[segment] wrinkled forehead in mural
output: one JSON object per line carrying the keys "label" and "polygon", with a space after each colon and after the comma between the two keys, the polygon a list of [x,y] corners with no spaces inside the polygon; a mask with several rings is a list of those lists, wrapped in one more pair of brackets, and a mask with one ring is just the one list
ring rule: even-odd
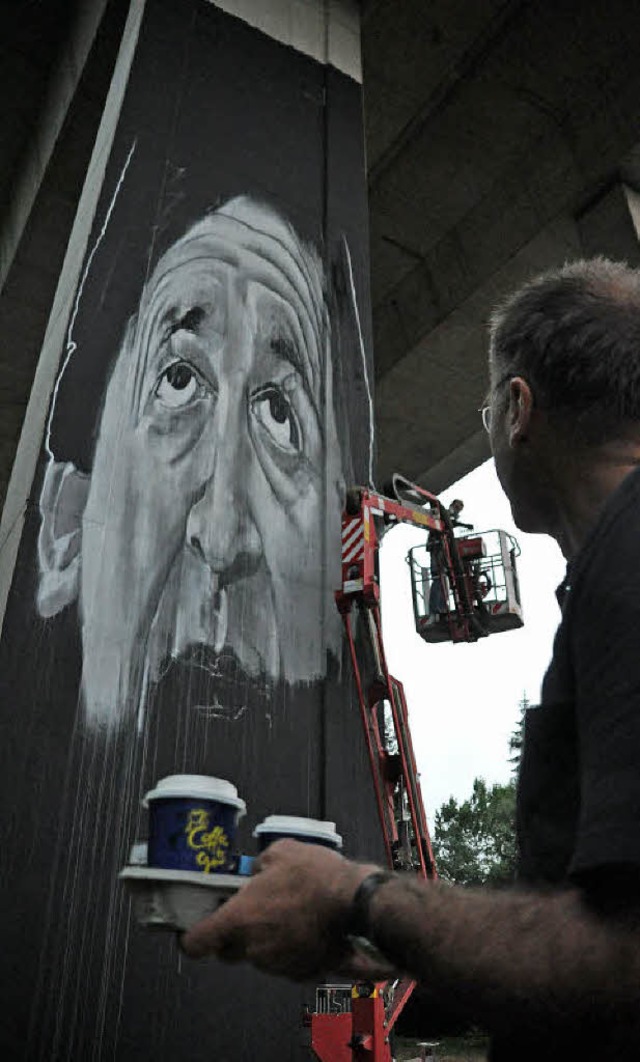
{"label": "wrinkled forehead in mural", "polygon": [[319,257],[274,210],[241,196],[201,220],[164,253],[142,293],[137,314],[130,321],[107,386],[90,475],[52,456],[46,471],[41,502],[39,611],[48,617],[78,599],[83,643],[83,698],[88,721],[107,726],[139,711],[144,692],[176,660],[216,674],[229,659],[246,675],[267,681],[309,682],[323,676],[328,652],[339,653],[340,627],[331,599],[339,574],[339,527],[343,480],[332,387],[331,340],[323,271]]}

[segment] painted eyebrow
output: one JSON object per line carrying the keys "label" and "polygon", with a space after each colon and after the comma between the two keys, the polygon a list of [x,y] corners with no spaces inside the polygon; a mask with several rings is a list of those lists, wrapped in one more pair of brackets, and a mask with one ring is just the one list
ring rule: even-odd
{"label": "painted eyebrow", "polygon": [[189,308],[186,312],[176,319],[175,315],[176,313],[175,309],[170,310],[165,314],[162,322],[166,329],[163,331],[162,342],[165,342],[175,333],[182,330],[194,333],[196,332],[205,315],[205,311],[203,307],[197,305]]}
{"label": "painted eyebrow", "polygon": [[304,363],[297,345],[293,341],[282,335],[271,337],[270,344],[270,348],[272,352],[282,359],[288,361],[298,372],[302,379],[306,381],[306,376]]}

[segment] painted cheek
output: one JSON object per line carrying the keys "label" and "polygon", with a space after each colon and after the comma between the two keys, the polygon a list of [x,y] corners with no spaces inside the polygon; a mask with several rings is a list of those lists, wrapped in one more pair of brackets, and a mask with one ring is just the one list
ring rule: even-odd
{"label": "painted cheek", "polygon": [[184,545],[188,513],[197,481],[197,467],[187,462],[169,466],[152,460],[148,451],[141,450],[135,479],[131,484],[131,498],[132,508],[135,512],[134,527],[135,539],[133,551],[141,568],[147,569],[143,580],[165,584],[170,569],[179,551]]}
{"label": "painted cheek", "polygon": [[169,467],[190,461],[194,450],[199,444],[214,416],[215,404],[211,398],[198,399],[190,410],[154,410],[152,415],[144,415],[135,434],[143,440],[139,443],[139,449],[148,451],[148,459],[160,466]]}
{"label": "painted cheek", "polygon": [[279,588],[277,597],[280,602],[290,599],[288,607],[290,611],[295,597],[303,602],[303,587],[314,585],[322,580],[323,520],[319,497],[308,490],[288,511],[274,505],[272,511],[267,512],[260,528],[266,562],[273,579]]}
{"label": "painted cheek", "polygon": [[281,577],[277,575],[272,580],[273,594],[282,672],[289,682],[319,678],[324,670],[322,639],[323,624],[319,621],[326,606],[331,607],[324,581],[319,557],[311,555],[300,559],[305,561],[298,570],[291,570]]}
{"label": "painted cheek", "polygon": [[248,421],[252,447],[271,491],[278,497],[280,505],[292,514],[299,496],[319,489],[322,477],[323,455],[316,415],[299,377],[291,372],[288,385],[284,380],[277,404],[271,409],[267,399],[254,398],[249,402]]}

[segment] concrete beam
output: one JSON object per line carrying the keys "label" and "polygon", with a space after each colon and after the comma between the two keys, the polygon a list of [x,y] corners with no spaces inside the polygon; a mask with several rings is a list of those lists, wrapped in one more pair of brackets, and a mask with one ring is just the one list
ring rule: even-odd
{"label": "concrete beam", "polygon": [[356,0],[269,0],[269,4],[261,0],[210,0],[219,8],[239,18],[275,39],[321,62],[330,64],[360,83],[362,79],[362,70],[360,36],[360,9]]}
{"label": "concrete beam", "polygon": [[[387,477],[400,460],[402,470],[438,493],[489,456],[487,435],[478,428],[478,417],[469,406],[469,384],[474,390],[474,406],[479,406],[486,383],[485,323],[496,301],[537,272],[557,266],[568,259],[599,254],[640,266],[640,194],[619,181],[593,200],[574,218],[558,218],[497,270],[433,330],[378,384],[379,444],[382,452],[381,477]],[[449,450],[444,440],[450,436],[450,420],[455,417],[459,409],[459,424],[468,432],[454,448]],[[410,411],[400,399],[401,392],[421,396]],[[429,379],[438,379],[441,385],[434,399],[430,397]],[[407,431],[408,417],[420,427]],[[410,445],[404,446],[403,439],[410,440]]]}
{"label": "concrete beam", "polygon": [[379,456],[379,477],[381,481],[397,470],[438,493],[489,455],[488,446],[480,433],[478,408],[486,389],[486,322],[491,310],[502,297],[534,274],[582,254],[579,232],[573,219],[564,217],[550,224],[492,273],[394,365],[377,384],[376,397]]}
{"label": "concrete beam", "polygon": [[[474,68],[412,123],[411,136],[404,135],[393,165],[376,171],[371,197],[374,323],[380,479],[397,467],[413,477],[423,475],[429,488],[439,490],[484,456],[476,411],[485,387],[485,321],[494,302],[528,276],[570,258],[596,253],[638,261],[631,203],[638,218],[638,157],[634,167],[624,161],[637,139],[637,100],[640,78],[634,43],[640,33],[640,18],[628,19],[628,7],[612,0],[607,34],[592,10],[576,21],[574,4],[561,3],[550,9],[525,4],[520,20],[505,19],[492,43],[485,32]],[[572,47],[565,46],[570,31]]]}

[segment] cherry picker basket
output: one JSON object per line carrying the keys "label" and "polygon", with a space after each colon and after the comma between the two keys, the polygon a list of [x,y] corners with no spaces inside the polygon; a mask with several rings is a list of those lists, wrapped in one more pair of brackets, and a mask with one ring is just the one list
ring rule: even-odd
{"label": "cherry picker basket", "polygon": [[[518,544],[512,536],[501,530],[490,530],[481,534],[473,533],[455,539],[466,590],[465,596],[471,609],[477,637],[521,627],[523,623],[516,559],[520,552]],[[431,536],[426,543],[412,548],[406,557],[410,570],[416,632],[427,642],[458,641],[456,634],[458,616],[453,590],[441,553],[441,541]]]}

